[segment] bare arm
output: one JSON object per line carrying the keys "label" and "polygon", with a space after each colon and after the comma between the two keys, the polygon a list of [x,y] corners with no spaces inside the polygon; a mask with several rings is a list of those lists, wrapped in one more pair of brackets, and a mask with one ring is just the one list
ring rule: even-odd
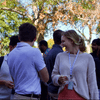
{"label": "bare arm", "polygon": [[43,69],[39,71],[39,75],[42,81],[44,82],[48,82],[49,78],[49,76],[48,71],[46,67],[43,68]]}

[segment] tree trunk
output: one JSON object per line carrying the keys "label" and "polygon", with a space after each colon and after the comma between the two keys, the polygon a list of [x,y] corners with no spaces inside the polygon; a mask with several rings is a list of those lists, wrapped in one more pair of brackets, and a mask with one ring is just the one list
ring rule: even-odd
{"label": "tree trunk", "polygon": [[39,36],[37,39],[38,44],[41,40],[44,40],[44,35],[40,34],[38,34]]}
{"label": "tree trunk", "polygon": [[91,47],[90,43],[87,43],[86,52],[89,53],[90,53],[90,47]]}

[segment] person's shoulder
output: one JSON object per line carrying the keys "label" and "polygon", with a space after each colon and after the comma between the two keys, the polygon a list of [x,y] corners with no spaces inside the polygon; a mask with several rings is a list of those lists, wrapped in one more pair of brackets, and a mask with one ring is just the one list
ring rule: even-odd
{"label": "person's shoulder", "polygon": [[86,52],[84,52],[80,54],[83,54],[81,55],[87,56],[91,56],[91,54]]}
{"label": "person's shoulder", "polygon": [[94,53],[89,53],[93,56],[94,56]]}
{"label": "person's shoulder", "polygon": [[92,55],[94,53],[89,53]]}
{"label": "person's shoulder", "polygon": [[83,54],[82,52],[82,55],[89,58],[93,58],[91,54],[89,53],[84,52]]}
{"label": "person's shoulder", "polygon": [[35,51],[39,49],[37,48],[35,48],[30,46],[29,50],[34,50]]}
{"label": "person's shoulder", "polygon": [[62,47],[59,45],[53,49],[57,52],[63,52]]}
{"label": "person's shoulder", "polygon": [[48,55],[53,55],[55,51],[52,47],[52,50],[51,48],[47,54]]}
{"label": "person's shoulder", "polygon": [[32,52],[37,53],[41,53],[39,49],[37,48],[33,48],[32,46],[31,50]]}
{"label": "person's shoulder", "polygon": [[63,52],[62,48],[53,47],[49,52],[51,52],[48,54],[52,53],[50,54],[57,54],[61,52]]}
{"label": "person's shoulder", "polygon": [[68,54],[68,51],[65,51],[58,53],[58,56],[64,56]]}

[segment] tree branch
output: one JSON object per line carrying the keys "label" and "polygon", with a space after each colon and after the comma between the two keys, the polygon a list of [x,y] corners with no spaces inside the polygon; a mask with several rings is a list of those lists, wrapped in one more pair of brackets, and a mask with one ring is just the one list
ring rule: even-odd
{"label": "tree branch", "polygon": [[77,28],[75,25],[73,25],[78,32],[84,37],[86,41],[88,41],[87,37],[78,29]]}
{"label": "tree branch", "polygon": [[35,19],[33,17],[28,14],[22,12],[15,9],[10,9],[12,8],[3,7],[5,8],[0,8],[0,10],[5,10],[18,13],[19,14],[23,16],[26,16],[32,20]]}

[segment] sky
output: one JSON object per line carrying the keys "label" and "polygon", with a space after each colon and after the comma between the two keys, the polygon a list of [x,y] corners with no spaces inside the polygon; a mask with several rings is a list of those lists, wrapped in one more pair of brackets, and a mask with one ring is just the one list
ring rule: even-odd
{"label": "sky", "polygon": [[[61,23],[59,23],[57,27],[57,29],[62,29],[60,30],[65,31],[73,29],[74,30],[79,34],[77,30],[73,27],[72,28],[70,24],[66,25],[65,25]],[[53,32],[52,30],[51,33],[49,33],[47,37],[45,37],[43,38],[47,41],[52,38],[53,40],[53,34],[52,36]],[[85,36],[88,38],[89,38],[89,30],[87,26],[84,31]],[[94,34],[92,34],[92,38],[91,41],[92,43],[93,39],[97,38],[98,37]]]}

